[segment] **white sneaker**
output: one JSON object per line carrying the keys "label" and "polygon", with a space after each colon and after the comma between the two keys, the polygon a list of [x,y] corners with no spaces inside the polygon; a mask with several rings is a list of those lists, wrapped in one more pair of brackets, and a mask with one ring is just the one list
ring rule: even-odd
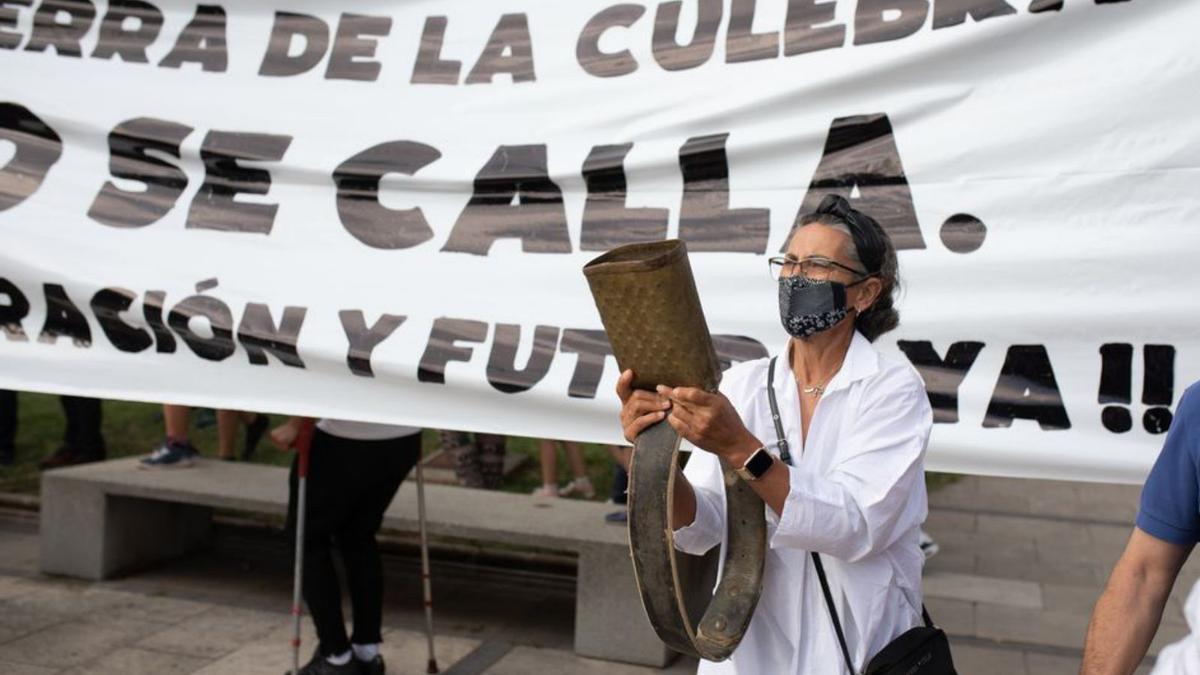
{"label": "white sneaker", "polygon": [[589,478],[586,476],[574,479],[558,490],[559,496],[577,495],[586,499],[591,499],[595,497],[595,490]]}
{"label": "white sneaker", "polygon": [[930,559],[938,553],[940,548],[936,541],[927,533],[922,528],[919,535],[919,546],[926,560]]}
{"label": "white sneaker", "polygon": [[544,485],[537,488],[532,491],[532,496],[536,498],[556,498],[560,496],[560,493],[556,485]]}

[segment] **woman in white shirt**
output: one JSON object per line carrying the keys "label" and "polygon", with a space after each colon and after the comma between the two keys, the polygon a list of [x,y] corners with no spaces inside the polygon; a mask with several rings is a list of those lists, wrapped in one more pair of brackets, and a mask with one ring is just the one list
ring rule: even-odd
{"label": "woman in white shirt", "polygon": [[[665,419],[696,448],[676,485],[672,516],[676,548],[697,555],[725,542],[724,476],[717,458],[725,458],[764,500],[769,531],[762,594],[743,640],[727,662],[701,662],[699,673],[838,673],[847,669],[810,554],[820,553],[856,673],[891,640],[920,623],[922,555],[917,537],[927,511],[922,462],[933,420],[923,382],[910,365],[881,355],[870,342],[899,323],[893,300],[898,271],[894,246],[877,222],[832,195],[816,211],[801,218],[788,243],[785,256],[769,261],[779,285],[781,321],[791,337],[776,358],[741,363],[724,374],[719,394],[685,387],[648,392],[631,390],[632,372],[624,372],[618,384],[625,438],[632,441],[644,428]],[[790,462],[783,461],[767,394],[768,370],[774,364],[773,382]]]}

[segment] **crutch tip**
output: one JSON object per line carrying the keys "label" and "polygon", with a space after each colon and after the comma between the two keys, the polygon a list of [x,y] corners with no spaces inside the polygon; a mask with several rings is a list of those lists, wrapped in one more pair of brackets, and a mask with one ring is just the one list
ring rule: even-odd
{"label": "crutch tip", "polygon": [[438,665],[435,659],[428,659],[426,673],[433,675],[439,673]]}

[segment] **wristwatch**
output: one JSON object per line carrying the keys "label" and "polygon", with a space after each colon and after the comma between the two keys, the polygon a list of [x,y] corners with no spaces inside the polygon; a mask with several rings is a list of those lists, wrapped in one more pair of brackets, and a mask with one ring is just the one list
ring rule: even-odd
{"label": "wristwatch", "polygon": [[774,465],[775,459],[764,447],[760,447],[745,461],[741,467],[735,469],[735,471],[743,480],[750,481],[758,481]]}

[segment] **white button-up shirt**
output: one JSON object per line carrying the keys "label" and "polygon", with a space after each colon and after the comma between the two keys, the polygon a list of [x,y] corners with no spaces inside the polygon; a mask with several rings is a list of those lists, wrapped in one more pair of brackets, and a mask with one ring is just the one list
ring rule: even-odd
{"label": "white button-up shirt", "polygon": [[[856,671],[896,636],[920,623],[922,553],[918,545],[919,529],[927,514],[923,461],[933,419],[923,382],[911,365],[885,357],[856,331],[841,368],[826,387],[810,421],[807,443],[802,443],[799,393],[785,347],[777,360],[774,387],[793,464],[774,467],[789,472],[790,491],[780,515],[766,507],[768,541],[761,598],[742,641],[729,660],[720,663],[701,661],[698,674],[788,674],[821,675],[845,673],[846,668],[809,551],[820,552]],[[693,524],[675,531],[674,542],[677,549],[698,555],[725,541],[725,488],[717,456],[699,449],[693,452],[684,472],[696,491],[697,511]],[[750,431],[778,456],[777,437],[767,395],[768,358],[739,364],[726,372],[720,387]]]}

